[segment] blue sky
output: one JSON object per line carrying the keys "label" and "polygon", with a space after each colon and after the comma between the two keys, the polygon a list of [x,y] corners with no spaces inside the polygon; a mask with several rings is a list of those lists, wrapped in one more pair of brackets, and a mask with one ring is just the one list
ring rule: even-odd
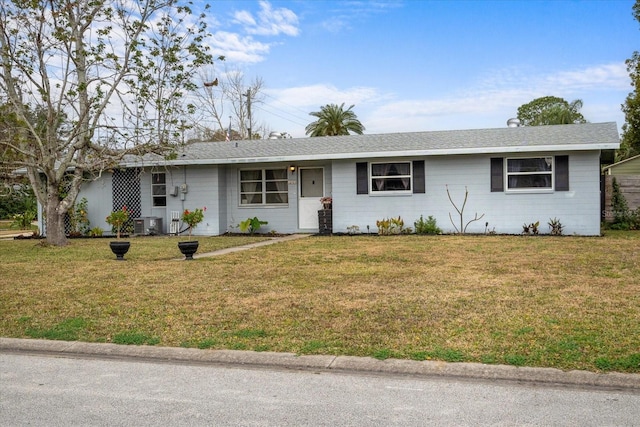
{"label": "blue sky", "polygon": [[248,81],[257,76],[264,80],[263,102],[252,107],[255,120],[270,130],[287,132],[295,137],[305,137],[304,127],[314,119],[309,113],[328,103],[355,105],[353,109],[369,134],[417,131],[504,127],[509,117],[515,117],[519,106],[541,96],[554,95],[568,100],[583,99],[582,113],[589,122],[616,121],[620,128],[625,121],[620,106],[632,88],[624,62],[636,50],[640,50],[640,25],[630,14],[634,0],[563,1],[233,1],[212,1],[209,15],[214,55],[226,55],[227,68],[241,70]]}

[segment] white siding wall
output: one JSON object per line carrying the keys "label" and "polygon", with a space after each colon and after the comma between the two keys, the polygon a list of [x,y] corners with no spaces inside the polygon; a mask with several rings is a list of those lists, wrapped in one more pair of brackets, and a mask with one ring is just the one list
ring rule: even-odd
{"label": "white siding wall", "polygon": [[[164,234],[170,231],[171,211],[177,211],[181,215],[184,209],[207,208],[203,221],[191,233],[197,235],[214,235],[219,234],[218,197],[218,166],[190,166],[184,167],[147,169],[140,175],[141,205],[141,216],[161,217],[163,221]],[[151,184],[153,172],[166,173],[167,201],[167,207],[152,207]],[[183,195],[180,191],[176,196],[172,196],[173,189],[186,183],[189,191]],[[181,230],[187,227],[182,225]]]}
{"label": "white siding wall", "polygon": [[[400,215],[411,228],[419,217],[432,215],[436,218],[438,226],[446,232],[454,232],[449,213],[459,228],[459,217],[447,197],[446,188],[448,184],[454,202],[460,207],[464,199],[465,185],[469,192],[464,218],[466,224],[476,213],[485,215],[481,220],[470,224],[467,233],[484,233],[486,221],[498,233],[521,234],[523,224],[540,221],[540,231],[547,234],[549,218],[558,218],[565,227],[564,234],[596,235],[600,233],[599,152],[553,153],[557,155],[569,154],[570,192],[512,194],[490,191],[490,155],[431,157],[422,159],[410,158],[403,160],[425,160],[426,193],[397,196],[356,195],[356,161],[334,161],[331,167],[325,165],[325,191],[333,197],[333,232],[346,232],[349,226],[357,224],[362,232],[366,232],[368,224],[372,233],[377,233],[376,220]],[[298,173],[289,173],[289,205],[281,207],[240,207],[238,200],[238,166],[193,166],[158,170],[166,173],[168,194],[176,186],[186,183],[189,189],[183,200],[181,194],[175,197],[167,195],[167,208],[151,208],[151,169],[145,170],[140,179],[142,216],[157,216],[163,218],[165,232],[169,231],[170,212],[206,207],[205,219],[193,232],[197,235],[216,235],[231,231],[242,221],[255,216],[270,223],[262,227],[261,232],[273,231],[288,233],[299,231],[297,206],[298,184]],[[98,226],[107,231],[111,228],[104,220],[112,208],[112,175],[106,172],[100,180],[84,184],[78,199],[88,198],[89,217],[92,227]]]}
{"label": "white siding wall", "polygon": [[356,169],[354,161],[335,161],[333,168],[333,216],[334,232],[346,232],[349,226],[358,225],[361,232],[366,232],[368,224],[372,233],[377,231],[376,220],[400,215],[405,220],[405,225],[413,228],[413,222],[422,215],[426,218],[431,215],[436,218],[438,226],[446,232],[455,232],[449,216],[450,212],[458,229],[460,218],[447,196],[446,188],[447,184],[453,200],[460,209],[465,197],[465,186],[469,193],[464,213],[464,225],[476,214],[486,214],[481,220],[470,224],[467,229],[467,233],[484,233],[486,221],[497,233],[514,234],[522,233],[522,224],[540,221],[540,233],[548,233],[547,221],[551,218],[558,218],[564,226],[564,234],[596,235],[600,233],[599,152],[569,153],[570,192],[510,194],[490,191],[490,156],[471,156],[425,157],[426,193],[397,196],[356,195]]}
{"label": "white siding wall", "polygon": [[97,180],[84,183],[77,198],[77,204],[83,197],[87,199],[88,216],[91,228],[98,227],[102,228],[106,233],[110,233],[111,227],[105,220],[112,210],[112,174],[108,172],[104,172],[101,178]]}
{"label": "white siding wall", "polygon": [[[175,186],[187,184],[188,192],[184,195],[179,192],[177,196],[167,195],[167,207],[164,216],[165,229],[168,230],[168,223],[171,219],[171,211],[177,211],[181,214],[185,209],[192,210],[206,207],[204,214],[204,220],[192,231],[192,235],[220,235],[219,218],[219,202],[218,193],[219,185],[218,181],[219,171],[219,166],[188,166],[184,168],[173,169],[170,178],[167,174],[167,186],[169,194]],[[160,211],[160,209],[154,208],[153,213]],[[182,224],[181,229],[185,229],[186,225]]]}
{"label": "white siding wall", "polygon": [[280,206],[241,206],[239,202],[239,169],[270,168],[288,168],[290,164],[263,164],[235,166],[228,166],[225,177],[226,181],[227,223],[227,229],[221,230],[221,234],[227,231],[234,232],[239,232],[238,226],[240,222],[250,218],[256,217],[269,223],[260,227],[259,233],[265,233],[271,231],[285,233],[289,233],[296,232],[298,220],[297,215],[297,171],[294,173],[288,172],[288,195],[289,201],[288,205]]}

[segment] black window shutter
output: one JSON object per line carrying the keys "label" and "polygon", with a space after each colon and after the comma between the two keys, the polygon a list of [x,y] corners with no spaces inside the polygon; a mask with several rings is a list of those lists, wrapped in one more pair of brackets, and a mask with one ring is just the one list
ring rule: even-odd
{"label": "black window shutter", "polygon": [[368,194],[368,165],[365,161],[360,163],[356,163],[357,187],[357,194]]}
{"label": "black window shutter", "polygon": [[503,165],[504,159],[502,158],[491,158],[491,192],[500,192],[504,191]]}
{"label": "black window shutter", "polygon": [[413,161],[413,193],[425,193],[425,163],[423,159],[418,161]]}
{"label": "black window shutter", "polygon": [[555,191],[569,191],[569,161],[567,155],[561,156],[555,156]]}

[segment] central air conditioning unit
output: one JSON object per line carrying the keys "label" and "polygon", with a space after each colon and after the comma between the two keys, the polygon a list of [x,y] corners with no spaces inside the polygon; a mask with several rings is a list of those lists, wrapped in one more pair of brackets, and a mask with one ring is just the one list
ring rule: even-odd
{"label": "central air conditioning unit", "polygon": [[139,235],[156,235],[164,233],[162,221],[162,218],[158,217],[143,217],[134,219],[134,234]]}

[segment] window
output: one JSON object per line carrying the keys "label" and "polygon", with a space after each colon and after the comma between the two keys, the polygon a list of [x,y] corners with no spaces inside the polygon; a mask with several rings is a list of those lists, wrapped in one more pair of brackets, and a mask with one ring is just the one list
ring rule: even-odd
{"label": "window", "polygon": [[371,182],[371,192],[381,194],[386,191],[393,193],[407,193],[411,191],[414,193],[425,193],[425,160],[416,160],[411,162],[379,163],[375,163],[371,164],[371,177],[369,174],[369,163],[365,162],[360,162],[356,163],[356,194],[369,194],[369,185]]}
{"label": "window", "polygon": [[[505,191],[529,191],[534,190],[553,191],[569,191],[569,156],[565,155],[550,156],[527,158],[491,158],[491,180],[491,192],[501,192]],[[504,176],[506,172],[506,180]]]}
{"label": "window", "polygon": [[371,192],[409,192],[411,189],[411,162],[396,162],[392,163],[371,163]]}
{"label": "window", "polygon": [[153,207],[164,207],[167,205],[166,194],[166,173],[152,173],[152,203]]}
{"label": "window", "polygon": [[526,158],[515,158],[507,159],[507,190],[536,189],[553,189],[553,157],[548,157]]}
{"label": "window", "polygon": [[240,205],[271,205],[288,204],[288,183],[287,169],[272,169],[240,170]]}

